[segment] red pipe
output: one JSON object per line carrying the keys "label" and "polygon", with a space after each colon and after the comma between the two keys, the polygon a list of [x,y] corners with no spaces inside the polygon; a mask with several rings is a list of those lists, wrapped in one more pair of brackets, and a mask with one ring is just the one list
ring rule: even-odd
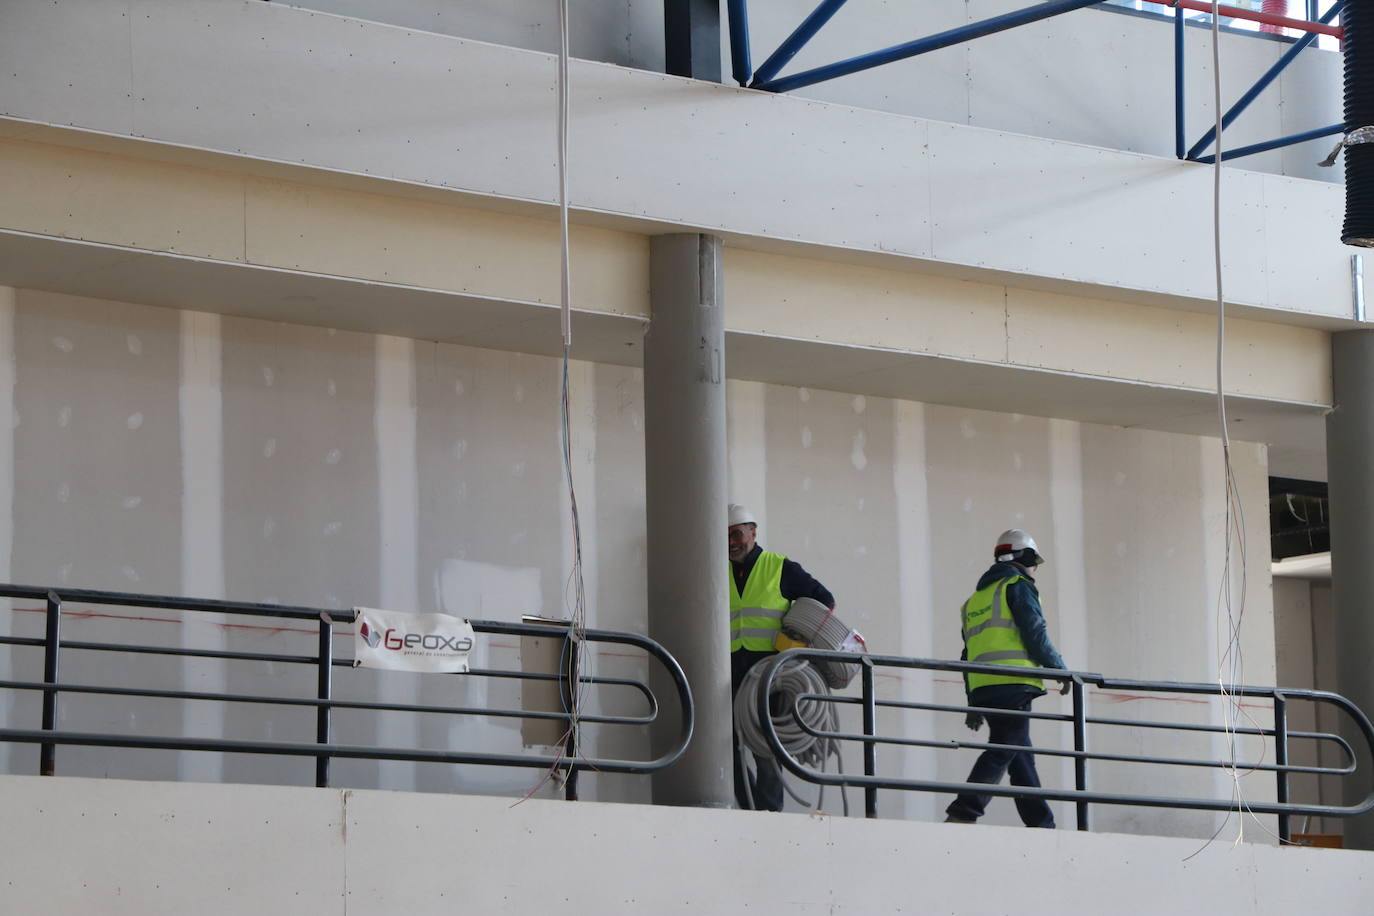
{"label": "red pipe", "polygon": [[[1266,14],[1281,16],[1286,16],[1288,12],[1288,0],[1262,0],[1261,11]],[[1261,25],[1259,31],[1263,33],[1283,35],[1284,31],[1282,27],[1266,23]]]}
{"label": "red pipe", "polygon": [[[1224,5],[1218,5],[1218,15],[1293,29],[1303,32],[1311,32],[1343,38],[1343,28],[1337,26],[1286,17]],[[1177,7],[1198,12],[1211,13],[1213,9],[1213,4],[1204,0],[1145,0],[1162,6]]]}

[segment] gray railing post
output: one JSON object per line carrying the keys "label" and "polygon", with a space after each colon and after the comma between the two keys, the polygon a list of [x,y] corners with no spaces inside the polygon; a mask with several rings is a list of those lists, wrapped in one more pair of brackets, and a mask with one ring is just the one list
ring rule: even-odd
{"label": "gray railing post", "polygon": [[564,786],[564,799],[570,801],[578,801],[578,770],[576,766],[576,757],[579,752],[578,741],[578,684],[580,673],[578,662],[580,643],[578,635],[571,628],[564,640],[565,664],[560,665],[560,690],[564,710],[568,713],[565,747],[567,774]]}
{"label": "gray railing post", "polygon": [[[321,613],[319,628],[318,677],[317,697],[322,701],[330,700],[332,693],[332,620],[328,614]],[[331,707],[324,701],[317,709],[317,733],[316,740],[318,744],[327,745],[331,743]],[[316,787],[325,787],[329,786],[331,757],[327,754],[318,754],[316,758]]]}
{"label": "gray railing post", "polygon": [[[874,664],[871,658],[863,656],[861,668],[863,709],[863,731],[866,738],[871,739],[876,735],[876,701],[874,685]],[[869,778],[876,776],[876,743],[872,740],[866,740],[863,749],[864,775]],[[865,786],[865,818],[877,818],[877,787]]]}
{"label": "gray railing post", "polygon": [[[1288,744],[1288,730],[1286,718],[1286,699],[1282,693],[1276,691],[1273,696],[1274,700],[1275,763],[1280,767],[1276,770],[1276,803],[1285,804],[1289,801],[1288,765],[1289,761]],[[1290,816],[1281,813],[1278,817],[1278,827],[1281,844],[1291,842],[1291,831]]]}
{"label": "gray railing post", "polygon": [[[56,592],[48,591],[46,599],[47,603],[44,651],[44,684],[56,685],[58,680],[60,636],[61,601]],[[43,731],[52,732],[56,725],[58,696],[55,687],[43,691],[41,726]],[[40,774],[44,776],[55,776],[55,742],[43,742],[40,747]]]}
{"label": "gray railing post", "polygon": [[[1074,763],[1075,777],[1075,789],[1080,792],[1086,791],[1088,784],[1087,776],[1086,737],[1086,718],[1084,685],[1081,679],[1075,675],[1071,683],[1073,707],[1073,729],[1075,757]],[[1085,831],[1090,830],[1088,802],[1079,800],[1075,804],[1078,830]]]}

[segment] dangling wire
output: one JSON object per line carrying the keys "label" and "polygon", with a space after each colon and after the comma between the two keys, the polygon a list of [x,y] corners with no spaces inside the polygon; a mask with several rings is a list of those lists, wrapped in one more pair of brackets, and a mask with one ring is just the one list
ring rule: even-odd
{"label": "dangling wire", "polygon": [[586,630],[587,606],[583,572],[580,521],[572,463],[570,360],[571,354],[571,276],[569,226],[568,138],[570,111],[569,73],[569,21],[568,0],[558,0],[559,20],[559,51],[557,61],[557,146],[560,243],[560,321],[562,348],[560,403],[560,442],[565,479],[569,498],[569,523],[571,531],[571,570],[564,594],[564,601],[569,613],[568,626],[558,664],[560,676],[572,678],[567,691],[560,691],[569,725],[559,741],[559,751],[555,762],[524,797],[529,798],[550,778],[567,778],[572,761],[564,758],[570,740],[574,746],[574,757],[583,755],[579,720],[587,671]]}
{"label": "dangling wire", "polygon": [[[1243,706],[1244,695],[1235,691],[1236,686],[1244,684],[1244,663],[1241,635],[1246,606],[1248,567],[1244,512],[1232,458],[1224,385],[1225,308],[1222,249],[1221,186],[1223,160],[1219,7],[1218,0],[1213,0],[1211,21],[1215,150],[1213,165],[1212,217],[1217,325],[1216,340],[1216,395],[1226,501],[1223,568],[1215,624],[1220,647],[1217,678],[1223,709],[1223,726],[1227,747],[1227,770],[1232,780],[1234,811],[1240,819],[1237,843],[1244,839],[1244,814],[1249,808],[1244,796],[1241,780],[1250,770],[1242,771],[1238,762],[1240,756],[1238,722],[1242,718],[1253,723],[1253,719]],[[1218,837],[1231,818],[1230,812],[1207,843]],[[1233,587],[1233,572],[1239,566],[1239,590]],[[1265,749],[1261,735],[1260,763],[1264,760]]]}
{"label": "dangling wire", "polygon": [[586,674],[586,646],[585,635],[587,606],[583,572],[580,519],[573,473],[571,422],[570,362],[572,333],[571,324],[571,275],[569,225],[569,193],[568,140],[570,115],[569,44],[569,0],[559,0],[560,40],[558,62],[558,133],[561,323],[563,351],[560,419],[564,470],[569,497],[569,523],[571,530],[572,557],[570,579],[565,600],[570,606],[570,619],[566,644],[576,656],[571,660],[576,679],[570,684],[571,708],[564,711],[570,716],[569,736],[580,755],[579,715],[583,697],[583,685]]}
{"label": "dangling wire", "polygon": [[569,92],[569,41],[568,0],[559,0],[560,41],[557,72],[558,92],[558,120],[557,125],[560,241],[561,245],[560,284],[561,328],[565,371],[571,344],[571,280],[568,205],[568,128],[570,111]]}

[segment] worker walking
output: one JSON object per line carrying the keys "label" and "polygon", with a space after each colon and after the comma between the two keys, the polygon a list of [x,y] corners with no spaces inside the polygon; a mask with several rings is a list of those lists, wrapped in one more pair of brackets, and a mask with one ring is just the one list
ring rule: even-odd
{"label": "worker walking", "polygon": [[[764,551],[756,542],[757,523],[754,515],[744,506],[732,503],[728,508],[728,550],[731,567],[730,616],[732,694],[737,692],[749,669],[760,660],[777,653],[776,641],[782,630],[782,620],[792,600],[803,597],[812,598],[833,609],[834,599],[831,593],[797,563],[780,554]],[[781,811],[783,804],[784,789],[778,764],[770,757],[755,756],[755,773],[751,776],[744,771],[737,735],[734,744],[734,780],[737,802],[742,809]]]}
{"label": "worker walking", "polygon": [[[999,536],[994,552],[994,563],[978,582],[977,589],[960,609],[965,661],[1008,666],[1008,674],[965,673],[968,705],[1028,713],[1034,700],[1046,693],[1041,679],[1014,673],[1017,667],[1065,668],[1065,664],[1049,638],[1034,576],[1037,567],[1044,563],[1034,540],[1024,531],[1012,528]],[[990,744],[1026,747],[1025,751],[988,749],[980,755],[966,781],[970,783],[997,784],[1009,770],[1011,785],[1033,787],[1041,785],[1030,748],[1030,720],[1024,716],[987,714]],[[946,822],[973,823],[983,814],[991,795],[960,794],[946,809]],[[1054,817],[1046,800],[1038,798],[1016,798],[1016,807],[1026,827],[1055,828]],[[965,724],[974,731],[981,727],[983,716],[969,712]],[[1060,693],[1068,692],[1069,682],[1064,681]]]}

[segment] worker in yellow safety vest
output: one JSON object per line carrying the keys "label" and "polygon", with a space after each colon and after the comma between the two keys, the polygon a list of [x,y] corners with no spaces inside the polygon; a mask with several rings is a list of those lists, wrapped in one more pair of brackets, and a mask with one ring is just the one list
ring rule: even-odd
{"label": "worker in yellow safety vest", "polygon": [[[1029,711],[1033,700],[1046,694],[1042,679],[1017,671],[1026,668],[1062,669],[1066,666],[1048,635],[1033,573],[1045,562],[1033,538],[1020,529],[1009,529],[996,540],[993,566],[980,578],[976,590],[961,608],[961,625],[964,644],[963,660],[1006,668],[1006,673],[965,672],[965,683],[969,706],[1008,710],[1008,714],[988,712],[989,744],[1031,748]],[[1040,783],[1031,751],[988,749],[979,756],[966,782],[996,785],[1008,771],[1012,786],[1038,787]],[[983,813],[991,795],[963,793],[946,808],[947,822],[974,823]],[[1041,798],[1016,798],[1016,806],[1023,823],[1029,827],[1053,828],[1055,824],[1049,805]],[[981,727],[984,716],[970,711],[965,724],[974,731]],[[1061,694],[1068,691],[1070,681],[1062,681]]]}
{"label": "worker in yellow safety vest", "polygon": [[[832,610],[835,603],[832,593],[794,561],[780,554],[765,551],[756,543],[757,519],[744,505],[732,504],[728,507],[728,546],[730,565],[730,640],[733,696],[752,665],[777,652],[776,641],[782,630],[782,620],[792,600],[804,597],[813,598]],[[772,758],[754,757],[755,768],[753,774],[746,772],[737,739],[734,750],[734,782],[739,808],[778,811],[782,810],[784,790],[778,765]]]}

